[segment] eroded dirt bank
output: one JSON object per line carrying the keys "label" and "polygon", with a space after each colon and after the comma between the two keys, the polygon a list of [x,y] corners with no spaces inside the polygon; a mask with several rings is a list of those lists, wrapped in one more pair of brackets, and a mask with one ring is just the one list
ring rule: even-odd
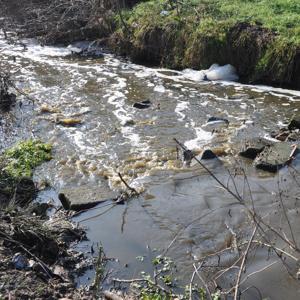
{"label": "eroded dirt bank", "polygon": [[[89,1],[83,6],[78,2],[71,3],[67,0],[58,5],[55,0],[51,5],[44,1],[26,2],[21,5],[15,1],[4,1],[3,9],[19,23],[23,24],[22,30],[25,35],[38,36],[42,42],[47,44],[66,43],[82,40],[94,40],[118,54],[130,57],[133,62],[176,69],[193,68],[197,70],[207,68],[214,63],[223,64],[232,64],[237,70],[241,81],[247,83],[262,83],[277,86],[299,89],[300,85],[300,49],[297,40],[297,30],[293,33],[295,24],[283,24],[279,23],[278,28],[285,26],[280,32],[275,25],[271,26],[260,22],[259,16],[250,21],[246,17],[226,18],[214,8],[214,2],[210,5],[200,2],[200,8],[191,7],[187,4],[179,7],[165,3],[156,3],[152,1],[135,5],[136,1],[117,2],[113,4],[109,2],[97,2]],[[289,12],[290,7],[281,7],[282,12]]]}

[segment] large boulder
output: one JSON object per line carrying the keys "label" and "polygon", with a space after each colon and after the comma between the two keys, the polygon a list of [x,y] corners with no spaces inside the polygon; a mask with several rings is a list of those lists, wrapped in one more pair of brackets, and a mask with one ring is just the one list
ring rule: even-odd
{"label": "large boulder", "polygon": [[291,144],[286,142],[276,143],[270,146],[265,147],[264,149],[255,160],[254,164],[256,168],[271,172],[277,172],[281,168],[286,165],[290,163],[295,156],[299,154],[299,150],[297,146]]}
{"label": "large boulder", "polygon": [[78,211],[91,208],[95,206],[104,201],[109,200],[116,199],[119,195],[117,192],[110,190],[108,186],[106,185],[95,187],[87,185],[81,185],[83,186],[71,187],[66,187],[60,190],[59,199],[63,205],[64,209],[69,210],[69,209],[73,210]]}
{"label": "large boulder", "polygon": [[263,138],[254,138],[250,140],[249,140],[243,145],[241,151],[240,149],[239,155],[250,159],[255,159],[259,153],[260,154],[263,151],[266,146],[270,146],[272,143],[272,142]]}

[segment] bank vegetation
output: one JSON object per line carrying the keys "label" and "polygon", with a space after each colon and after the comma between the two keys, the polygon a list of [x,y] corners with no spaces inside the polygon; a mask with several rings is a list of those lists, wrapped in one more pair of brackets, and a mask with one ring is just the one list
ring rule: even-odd
{"label": "bank vegetation", "polygon": [[2,9],[22,26],[23,34],[39,37],[41,42],[49,44],[58,43],[69,43],[80,40],[97,40],[100,45],[107,46],[116,53],[130,57],[135,62],[178,69],[188,68],[205,69],[214,63],[223,64],[229,63],[235,66],[242,82],[253,83],[262,83],[298,89],[300,85],[300,4],[298,0],[276,0],[272,1],[260,0],[234,0],[230,1],[222,0],[151,0],[147,1],[129,0],[90,0],[86,1],[78,0],[49,1],[41,0],[28,1],[2,0]]}

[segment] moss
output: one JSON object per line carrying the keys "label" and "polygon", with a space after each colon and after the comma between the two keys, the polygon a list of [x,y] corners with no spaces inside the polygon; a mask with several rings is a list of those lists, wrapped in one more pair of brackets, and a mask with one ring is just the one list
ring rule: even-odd
{"label": "moss", "polygon": [[10,177],[14,178],[27,177],[31,177],[33,169],[38,166],[43,162],[48,161],[52,158],[51,153],[51,145],[43,143],[38,140],[29,140],[27,141],[21,142],[12,148],[5,151],[2,157],[2,165],[4,165],[3,169]]}

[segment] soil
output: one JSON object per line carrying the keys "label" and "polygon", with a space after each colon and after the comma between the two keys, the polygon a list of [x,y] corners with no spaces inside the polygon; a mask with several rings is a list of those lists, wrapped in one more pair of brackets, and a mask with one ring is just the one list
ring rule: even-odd
{"label": "soil", "polygon": [[[76,288],[74,279],[76,275],[81,273],[87,268],[94,266],[94,260],[91,256],[85,255],[72,249],[72,244],[85,238],[85,232],[70,222],[66,213],[62,211],[57,211],[50,219],[43,214],[40,216],[35,213],[38,211],[45,211],[45,204],[39,204],[44,207],[44,210],[37,210],[37,204],[21,208],[10,203],[8,207],[4,208],[0,213],[0,299],[94,299],[93,292],[83,289]],[[17,256],[20,260],[15,260]]]}

